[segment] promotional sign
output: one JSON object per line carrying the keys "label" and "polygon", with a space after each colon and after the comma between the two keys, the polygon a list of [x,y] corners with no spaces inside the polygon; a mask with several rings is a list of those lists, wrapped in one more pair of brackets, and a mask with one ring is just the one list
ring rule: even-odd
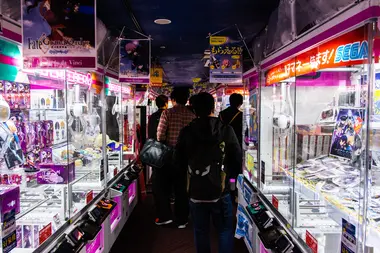
{"label": "promotional sign", "polygon": [[341,247],[341,253],[356,253],[356,229],[354,225],[348,222],[344,219],[342,219],[342,228]]}
{"label": "promotional sign", "polygon": [[161,87],[163,83],[163,71],[162,67],[154,67],[150,69],[152,70],[151,71],[150,84],[152,87]]}
{"label": "promotional sign", "polygon": [[[333,135],[332,143],[331,147],[330,154],[339,157],[351,159],[353,153],[356,149],[361,148],[361,134],[364,118],[365,109],[359,109],[353,108],[349,109],[347,108],[343,108],[339,110]],[[359,140],[360,144],[360,148],[356,145]]]}
{"label": "promotional sign", "polygon": [[39,231],[39,245],[43,244],[52,234],[52,225],[50,222],[48,225],[43,228]]}
{"label": "promotional sign", "polygon": [[211,60],[210,69],[210,83],[242,83],[243,71],[243,61],[242,57],[243,50],[241,46],[240,47],[240,42],[231,40],[229,37],[219,36],[210,36],[210,62]]}
{"label": "promotional sign", "polygon": [[3,253],[7,253],[11,251],[17,246],[16,225],[16,220],[15,216],[16,214],[15,209],[13,209],[8,212],[2,214],[2,221],[1,219],[2,224],[1,228],[2,232],[1,234],[2,238],[2,245]]}
{"label": "promotional sign", "polygon": [[274,207],[274,208],[278,210],[279,205],[279,201],[277,197],[273,195],[272,196],[272,203]]}
{"label": "promotional sign", "polygon": [[141,40],[123,39],[120,43],[120,57],[119,82],[125,82],[135,84],[150,84],[150,40]]}
{"label": "promotional sign", "polygon": [[306,240],[305,240],[307,245],[309,246],[313,253],[317,253],[318,251],[318,241],[311,235],[309,231],[306,230]]}
{"label": "promotional sign", "polygon": [[336,38],[325,43],[304,53],[292,58],[281,64],[269,70],[266,77],[266,84],[267,86],[287,79],[293,77],[303,75],[320,70],[329,68],[346,66],[366,63],[368,59],[368,44],[366,27],[361,27]]}
{"label": "promotional sign", "polygon": [[86,204],[88,204],[93,200],[94,196],[93,190],[89,191],[86,195]]}
{"label": "promotional sign", "polygon": [[91,69],[96,68],[97,61],[96,38],[96,0],[78,0],[74,3],[70,1],[63,3],[60,1],[40,0],[42,1],[22,1],[22,26],[24,69],[42,69],[46,68],[55,69],[69,68],[82,69]]}
{"label": "promotional sign", "polygon": [[380,73],[376,73],[375,76],[375,85],[373,93],[373,120],[376,121],[380,121]]}

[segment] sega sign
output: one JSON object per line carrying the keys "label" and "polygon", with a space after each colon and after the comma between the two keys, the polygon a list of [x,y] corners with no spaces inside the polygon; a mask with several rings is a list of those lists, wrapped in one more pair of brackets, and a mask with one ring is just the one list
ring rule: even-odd
{"label": "sega sign", "polygon": [[351,43],[345,45],[341,45],[337,48],[334,60],[334,63],[346,62],[351,61],[368,59],[368,43],[365,39],[364,41]]}

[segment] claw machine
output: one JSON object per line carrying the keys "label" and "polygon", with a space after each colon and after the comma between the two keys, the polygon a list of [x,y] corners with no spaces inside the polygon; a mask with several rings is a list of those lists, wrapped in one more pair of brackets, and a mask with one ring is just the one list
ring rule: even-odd
{"label": "claw machine", "polygon": [[261,63],[260,94],[259,177],[257,183],[261,192],[286,221],[290,228],[315,252],[361,252],[376,251],[379,239],[377,231],[377,171],[374,156],[376,149],[376,87],[376,50],[374,37],[378,30],[377,25],[378,1],[363,1],[264,59]]}

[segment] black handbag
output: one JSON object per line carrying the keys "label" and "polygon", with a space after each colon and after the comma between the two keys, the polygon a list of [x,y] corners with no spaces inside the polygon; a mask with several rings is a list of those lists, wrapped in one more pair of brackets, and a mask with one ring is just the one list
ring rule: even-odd
{"label": "black handbag", "polygon": [[148,139],[144,145],[140,153],[140,161],[154,168],[161,168],[169,161],[170,161],[173,155],[173,148],[162,143],[154,139]]}

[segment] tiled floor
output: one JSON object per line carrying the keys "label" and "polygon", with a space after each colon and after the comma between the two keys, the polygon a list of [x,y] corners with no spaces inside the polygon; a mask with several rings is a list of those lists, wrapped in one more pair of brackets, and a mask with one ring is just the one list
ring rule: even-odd
{"label": "tiled floor", "polygon": [[[139,203],[119,236],[110,253],[119,253],[123,252],[130,253],[195,253],[193,233],[191,223],[186,229],[180,230],[173,226],[163,227],[159,227],[154,224],[154,220],[155,216],[151,197],[148,197],[143,203]],[[246,253],[247,251],[243,241],[239,240],[235,240],[235,248],[234,253]],[[211,236],[212,246],[212,252],[217,253],[217,236],[214,230]]]}

